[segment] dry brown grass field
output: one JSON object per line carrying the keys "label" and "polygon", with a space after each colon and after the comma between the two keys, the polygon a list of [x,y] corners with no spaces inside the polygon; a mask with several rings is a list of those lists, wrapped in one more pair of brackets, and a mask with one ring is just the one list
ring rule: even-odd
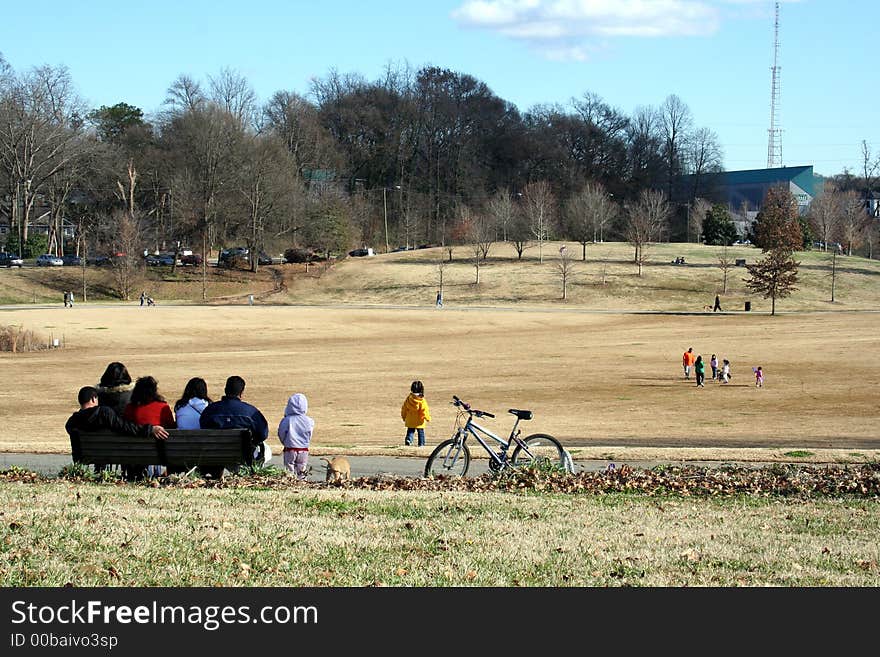
{"label": "dry brown grass field", "polygon": [[[272,294],[271,270],[253,278],[247,273],[213,272],[209,305],[191,303],[202,293],[197,275],[187,271],[176,280],[148,279],[143,285],[166,291],[155,308],[140,308],[136,302],[78,304],[72,309],[62,308],[59,292],[79,280],[79,271],[0,271],[3,284],[55,305],[24,304],[0,310],[0,324],[22,327],[61,341],[64,348],[0,356],[5,384],[0,392],[0,451],[66,452],[70,446],[62,427],[80,386],[95,384],[108,361],[125,362],[133,376],[153,375],[172,404],[190,376],[204,376],[215,399],[229,374],[246,378],[245,399],[261,408],[272,426],[278,424],[288,395],[304,391],[316,422],[315,450],[419,454],[404,449],[399,408],[413,378],[424,381],[434,417],[427,430],[429,446],[449,436],[456,416],[449,402],[453,393],[499,416],[489,424],[504,436],[512,423],[507,407],[531,408],[536,414],[524,431],[553,433],[578,457],[649,457],[654,448],[685,458],[775,460],[794,450],[810,451],[817,460],[864,460],[878,457],[880,322],[880,263],[859,258],[838,258],[835,304],[825,299],[827,254],[803,254],[801,290],[777,304],[778,316],[768,316],[769,303],[746,294],[741,267],[729,271],[729,294],[721,294],[725,313],[704,312],[721,284],[716,248],[694,245],[657,245],[642,277],[637,277],[626,244],[590,245],[564,303],[555,269],[559,244],[547,244],[541,264],[535,247],[520,261],[497,244],[474,285],[475,269],[460,246],[444,272],[444,309],[433,308],[443,250],[439,248],[344,260],[326,271],[313,267],[308,274],[291,266],[277,266],[286,286]],[[709,381],[703,390],[682,378],[681,353],[690,345],[707,360],[712,353],[731,361],[733,377],[729,386]],[[765,387],[756,390],[751,368],[760,364],[766,373]],[[760,253],[744,246],[730,253],[753,262]],[[687,256],[688,267],[667,264],[678,253]],[[744,300],[752,300],[753,312],[742,312]],[[258,297],[254,307],[245,302],[250,293]]]}

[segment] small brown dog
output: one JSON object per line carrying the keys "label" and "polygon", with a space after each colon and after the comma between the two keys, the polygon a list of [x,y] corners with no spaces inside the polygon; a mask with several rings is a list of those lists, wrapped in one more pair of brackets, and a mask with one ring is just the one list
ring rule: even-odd
{"label": "small brown dog", "polygon": [[336,483],[340,483],[351,479],[351,471],[350,464],[347,458],[340,456],[329,459],[322,457],[320,458],[327,463],[326,468],[326,481]]}

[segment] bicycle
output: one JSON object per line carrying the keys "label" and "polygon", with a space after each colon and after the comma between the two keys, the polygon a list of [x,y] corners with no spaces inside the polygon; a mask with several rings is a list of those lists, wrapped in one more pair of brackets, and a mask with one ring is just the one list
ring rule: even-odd
{"label": "bicycle", "polygon": [[[533,419],[533,414],[531,410],[509,409],[516,419],[507,441],[475,422],[474,418],[495,418],[494,414],[473,408],[455,395],[451,404],[459,409],[456,419],[456,430],[453,437],[440,443],[428,458],[425,469],[425,478],[442,475],[464,477],[470,465],[471,455],[466,441],[471,434],[489,455],[489,470],[496,475],[510,468],[519,468],[530,465],[557,467],[567,472],[573,472],[572,458],[555,437],[540,433],[520,438],[519,422]],[[497,452],[481,436],[490,438],[499,443],[500,448]],[[508,457],[508,450],[513,446],[513,452]]]}

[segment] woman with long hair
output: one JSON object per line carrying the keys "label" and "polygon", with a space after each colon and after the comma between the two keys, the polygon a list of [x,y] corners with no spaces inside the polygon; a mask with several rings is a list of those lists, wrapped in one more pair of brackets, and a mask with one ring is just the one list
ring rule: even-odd
{"label": "woman with long hair", "polygon": [[213,401],[208,395],[206,382],[203,378],[193,377],[187,383],[181,397],[174,405],[177,427],[181,429],[199,429],[201,413],[209,403]]}
{"label": "woman with long hair", "polygon": [[157,380],[151,376],[145,376],[137,379],[131,393],[130,400],[123,413],[123,418],[142,424],[160,425],[167,429],[176,428],[176,424],[171,410],[163,396],[159,394]]}
{"label": "woman with long hair", "polygon": [[123,415],[126,406],[130,400],[132,389],[132,379],[125,365],[120,362],[110,362],[106,368],[97,387],[99,405],[113,407],[119,415]]}

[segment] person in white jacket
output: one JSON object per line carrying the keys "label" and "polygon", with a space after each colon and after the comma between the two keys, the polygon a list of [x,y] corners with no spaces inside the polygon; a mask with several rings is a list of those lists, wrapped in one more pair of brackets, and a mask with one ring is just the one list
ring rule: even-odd
{"label": "person in white jacket", "polygon": [[286,471],[296,476],[298,480],[306,480],[308,465],[309,448],[314,427],[314,420],[306,414],[308,410],[308,402],[306,396],[300,392],[289,397],[284,412],[284,417],[278,425],[278,436],[284,447],[283,452],[284,467]]}

